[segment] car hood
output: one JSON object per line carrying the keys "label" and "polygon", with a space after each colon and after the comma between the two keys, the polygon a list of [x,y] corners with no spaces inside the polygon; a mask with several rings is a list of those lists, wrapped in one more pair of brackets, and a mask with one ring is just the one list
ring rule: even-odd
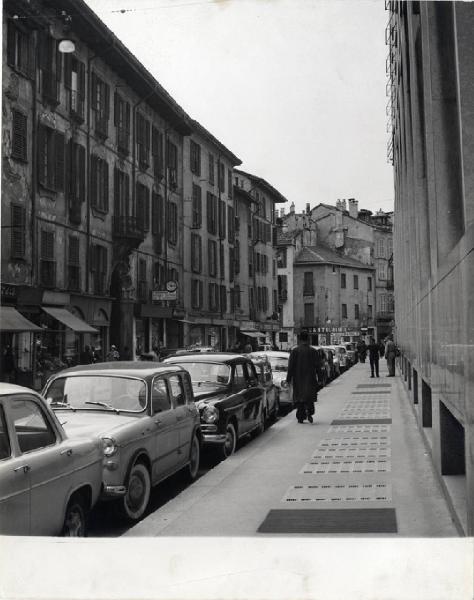
{"label": "car hood", "polygon": [[211,402],[215,402],[220,400],[228,394],[227,390],[224,390],[222,385],[216,384],[209,384],[199,385],[192,383],[194,398],[196,402],[200,401]]}
{"label": "car hood", "polygon": [[123,414],[107,413],[96,411],[76,411],[78,412],[55,410],[56,415],[69,437],[100,437],[105,434],[109,435],[132,423],[136,422],[138,417]]}

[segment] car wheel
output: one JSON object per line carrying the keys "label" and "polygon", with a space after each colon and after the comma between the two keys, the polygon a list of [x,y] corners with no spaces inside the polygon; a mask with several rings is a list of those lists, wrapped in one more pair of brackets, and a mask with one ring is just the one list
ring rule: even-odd
{"label": "car wheel", "polygon": [[132,468],[129,475],[126,495],[120,500],[122,513],[129,521],[138,521],[143,515],[148,505],[151,489],[151,483],[149,471],[143,463],[135,463]]}
{"label": "car wheel", "polygon": [[62,535],[66,537],[86,537],[87,521],[87,511],[85,502],[81,497],[77,496],[70,499],[67,507],[62,531]]}
{"label": "car wheel", "polygon": [[235,451],[236,447],[237,439],[235,428],[232,423],[228,423],[226,429],[226,438],[224,443],[221,449],[221,458],[225,459],[232,455]]}
{"label": "car wheel", "polygon": [[200,462],[200,443],[198,438],[196,434],[194,434],[191,444],[190,452],[190,456],[189,463],[187,469],[187,473],[188,477],[191,481],[195,480],[198,474]]}

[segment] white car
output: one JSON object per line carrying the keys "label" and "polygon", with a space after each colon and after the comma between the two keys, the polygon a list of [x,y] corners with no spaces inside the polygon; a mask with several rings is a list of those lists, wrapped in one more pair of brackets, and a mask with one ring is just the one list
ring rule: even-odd
{"label": "white car", "polygon": [[286,381],[287,374],[288,370],[289,352],[279,351],[257,351],[248,355],[252,360],[256,357],[261,356],[266,356],[271,365],[272,371],[273,382],[277,389],[278,393],[278,400],[280,408],[283,409],[293,408],[293,397],[292,388]]}
{"label": "white car", "polygon": [[101,443],[88,438],[69,439],[57,418],[40,395],[31,389],[0,382],[0,535],[45,535],[85,536],[88,513],[97,501],[101,490],[103,453]]}

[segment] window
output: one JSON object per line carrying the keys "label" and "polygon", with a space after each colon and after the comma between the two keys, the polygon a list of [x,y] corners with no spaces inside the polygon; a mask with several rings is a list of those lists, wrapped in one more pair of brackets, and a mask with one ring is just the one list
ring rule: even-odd
{"label": "window", "polygon": [[214,195],[207,191],[207,200],[206,204],[207,218],[207,223],[208,233],[215,235],[217,231],[217,199]]}
{"label": "window", "polygon": [[95,72],[92,73],[91,92],[91,108],[94,114],[94,123],[95,133],[102,137],[107,137],[108,133],[108,128],[110,96],[110,90],[109,85],[104,82]]}
{"label": "window", "polygon": [[359,318],[359,306],[360,305],[356,304],[354,306],[354,317],[357,321]]}
{"label": "window", "polygon": [[304,272],[304,284],[303,295],[314,295],[313,278],[313,272]]}
{"label": "window", "polygon": [[46,419],[40,407],[34,401],[25,396],[15,398],[9,407],[18,441],[20,451],[24,453],[52,445],[56,443],[56,436],[51,426]]}
{"label": "window", "polygon": [[393,243],[392,239],[389,238],[387,241],[387,258],[389,258],[392,256],[393,252]]}
{"label": "window", "polygon": [[273,312],[276,313],[278,312],[278,294],[277,290],[273,289]]}
{"label": "window", "polygon": [[218,188],[220,192],[224,193],[225,191],[225,167],[224,163],[219,161],[218,164]]}
{"label": "window", "polygon": [[221,278],[225,278],[225,257],[224,248],[223,244],[219,244],[219,256],[220,276]]}
{"label": "window", "polygon": [[116,128],[116,132],[117,148],[120,153],[127,155],[129,152],[130,128],[130,104],[123,99],[116,91],[114,97],[114,124]]}
{"label": "window", "polygon": [[253,311],[255,306],[255,293],[254,288],[250,288],[249,292],[249,309]]}
{"label": "window", "polygon": [[229,205],[227,209],[228,215],[228,239],[230,244],[234,243],[235,233],[235,225],[234,208],[230,206]]}
{"label": "window", "polygon": [[266,312],[268,311],[269,307],[269,301],[268,292],[268,288],[264,286],[262,289],[262,303],[263,311]]}
{"label": "window", "polygon": [[385,247],[384,240],[383,238],[379,238],[377,241],[377,256],[383,258],[385,257]]}
{"label": "window", "polygon": [[26,211],[25,207],[15,204],[11,204],[11,258],[22,259],[25,257],[26,241]]}
{"label": "window", "polygon": [[287,266],[287,250],[288,249],[284,248],[283,249],[279,249],[277,253],[277,267],[280,268],[286,268]]}
{"label": "window", "polygon": [[217,245],[216,241],[212,240],[208,240],[208,264],[209,276],[216,277],[217,273]]}
{"label": "window", "polygon": [[68,195],[69,217],[70,221],[77,224],[81,224],[81,212],[82,204],[85,200],[85,148],[81,145],[74,142],[71,139],[68,143],[68,162],[67,166],[68,186]]}
{"label": "window", "polygon": [[232,170],[230,169],[229,168],[227,173],[228,177],[228,194],[229,198],[232,198],[233,196],[232,177]]}
{"label": "window", "polygon": [[12,114],[12,128],[11,151],[11,157],[21,161],[27,162],[27,117],[21,112],[13,109]]}
{"label": "window", "polygon": [[192,190],[192,228],[200,228],[202,223],[202,202],[201,187],[193,183]]}
{"label": "window", "polygon": [[227,216],[226,211],[226,204],[222,199],[219,202],[218,222],[219,232],[219,237],[224,240],[226,236],[226,220]]}
{"label": "window", "polygon": [[191,172],[198,176],[202,175],[201,174],[201,146],[192,140],[190,140],[190,168]]}
{"label": "window", "polygon": [[54,191],[64,191],[65,163],[65,141],[64,134],[60,132],[40,124],[38,128],[38,172],[39,184],[48,189]]}
{"label": "window", "polygon": [[176,189],[178,185],[177,163],[178,161],[177,153],[177,149],[176,145],[169,140],[167,140],[167,158],[168,178],[168,182],[171,189]]}
{"label": "window", "polygon": [[40,89],[45,100],[55,105],[59,104],[59,85],[61,77],[61,54],[58,49],[58,41],[45,32],[41,32],[39,39],[39,55],[40,81]]}
{"label": "window", "polygon": [[279,332],[279,341],[282,342],[288,342],[288,332]]}
{"label": "window", "polygon": [[152,192],[152,220],[151,225],[152,233],[154,236],[154,249],[159,255],[163,251],[164,217],[164,204],[163,197],[155,192]]}
{"label": "window", "polygon": [[11,447],[6,424],[4,412],[2,407],[0,407],[0,460],[10,457],[11,453]]}
{"label": "window", "polygon": [[177,375],[171,375],[168,379],[169,386],[172,403],[175,408],[178,406],[182,406],[186,404],[186,396],[184,390],[181,376]]}
{"label": "window", "polygon": [[178,234],[178,219],[177,204],[174,202],[169,202],[168,207],[168,242],[173,245],[177,244]]}
{"label": "window", "polygon": [[40,239],[41,243],[40,262],[40,276],[41,284],[45,287],[55,287],[56,283],[56,271],[55,248],[54,232],[45,230],[42,230]]}
{"label": "window", "polygon": [[163,134],[156,128],[152,126],[152,148],[153,170],[154,176],[158,179],[162,179],[164,171],[164,167],[163,164],[164,160],[163,151]]}
{"label": "window", "polygon": [[234,281],[234,267],[235,263],[234,252],[234,248],[230,247],[229,250],[229,281],[232,282]]}
{"label": "window", "polygon": [[249,277],[253,277],[254,273],[254,251],[249,246],[248,253],[248,262],[249,260],[248,267],[248,273]]}
{"label": "window", "polygon": [[234,289],[235,302],[235,306],[238,308],[241,308],[241,293],[240,286],[238,285],[236,285]]}
{"label": "window", "polygon": [[358,275],[354,275],[353,278],[353,285],[354,289],[359,289],[359,286]]}
{"label": "window", "polygon": [[239,274],[240,272],[240,241],[236,239],[234,249],[234,257],[235,261],[234,270],[235,274]]}
{"label": "window", "polygon": [[152,410],[153,414],[159,413],[171,409],[171,402],[169,397],[168,390],[165,380],[156,378],[153,382],[152,389]]}
{"label": "window", "polygon": [[371,319],[373,318],[373,309],[372,305],[368,305],[368,318]]}
{"label": "window", "polygon": [[209,152],[208,159],[208,175],[209,183],[212,185],[216,184],[215,183],[215,175],[214,156],[210,153]]}
{"label": "window", "polygon": [[367,287],[368,291],[372,291],[372,279],[373,278],[369,277],[367,279]]}
{"label": "window", "polygon": [[26,76],[31,77],[34,75],[34,49],[31,38],[31,34],[23,29],[11,20],[8,20],[7,39],[7,62],[9,66]]}
{"label": "window", "polygon": [[150,192],[147,186],[141,183],[137,183],[136,191],[137,197],[136,195],[137,204],[136,208],[137,220],[137,225],[140,230],[147,232],[150,230]]}
{"label": "window", "polygon": [[342,303],[342,309],[341,314],[342,312],[342,317],[343,319],[347,319],[347,304]]}
{"label": "window", "polygon": [[202,269],[202,251],[201,236],[195,233],[191,233],[191,270],[196,273],[201,273]]}
{"label": "window", "polygon": [[377,267],[378,280],[386,280],[387,276],[386,269],[386,263],[383,261],[379,261]]}
{"label": "window", "polygon": [[235,365],[234,370],[234,386],[239,389],[247,387],[247,380],[244,372],[243,365],[239,363]]}
{"label": "window", "polygon": [[67,270],[67,281],[68,289],[74,291],[80,291],[80,266],[79,239],[77,236],[69,235],[68,240]]}
{"label": "window", "polygon": [[137,297],[140,302],[146,302],[148,299],[147,273],[147,264],[146,259],[139,258],[138,262],[137,285]]}
{"label": "window", "polygon": [[99,244],[91,245],[91,263],[92,281],[93,293],[100,295],[104,294],[106,289],[107,271],[107,248]]}
{"label": "window", "polygon": [[137,134],[136,138],[137,142],[137,158],[140,169],[145,170],[150,166],[150,123],[139,111],[136,116],[137,122]]}
{"label": "window", "polygon": [[84,120],[85,92],[85,65],[71,54],[64,54],[65,66],[65,79],[64,83],[67,91],[68,104],[68,108],[71,115],[80,121]]}
{"label": "window", "polygon": [[153,268],[154,269],[153,276],[153,281],[154,289],[161,289],[166,281],[165,273],[165,269],[163,265],[158,262],[155,262]]}
{"label": "window", "polygon": [[341,288],[344,289],[346,288],[346,275],[345,273],[341,273]]}
{"label": "window", "polygon": [[109,179],[109,171],[107,161],[93,154],[91,157],[91,192],[90,190],[91,206],[95,209],[105,213],[108,212]]}
{"label": "window", "polygon": [[314,304],[312,303],[305,303],[304,306],[304,325],[307,326],[312,326],[314,321]]}
{"label": "window", "polygon": [[191,279],[191,305],[193,309],[198,309],[202,308],[203,302],[203,282],[197,279]]}
{"label": "window", "polygon": [[219,301],[219,287],[218,285],[214,283],[210,283],[209,286],[209,310],[214,312],[218,311]]}
{"label": "window", "polygon": [[227,291],[226,287],[222,285],[221,287],[220,285],[220,309],[222,313],[227,312]]}

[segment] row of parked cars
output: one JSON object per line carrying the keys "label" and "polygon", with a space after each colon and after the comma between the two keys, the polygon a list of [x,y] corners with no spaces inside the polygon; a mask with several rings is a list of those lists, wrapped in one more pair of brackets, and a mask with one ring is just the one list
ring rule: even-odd
{"label": "row of parked cars", "polygon": [[[0,384],[0,534],[84,536],[86,532],[88,515],[97,501],[113,501],[114,508],[131,522],[139,521],[146,512],[152,488],[181,469],[192,482],[198,475],[201,453],[204,447],[224,460],[234,453],[240,440],[260,433],[275,420],[280,412],[286,412],[293,407],[292,391],[286,382],[289,352],[261,351],[245,354],[202,352],[180,352],[165,358],[163,362],[141,361],[99,363],[74,367],[55,374],[48,381],[41,395],[29,389],[9,384]],[[328,347],[320,347],[326,371],[325,383],[347,368],[342,351]]]}

